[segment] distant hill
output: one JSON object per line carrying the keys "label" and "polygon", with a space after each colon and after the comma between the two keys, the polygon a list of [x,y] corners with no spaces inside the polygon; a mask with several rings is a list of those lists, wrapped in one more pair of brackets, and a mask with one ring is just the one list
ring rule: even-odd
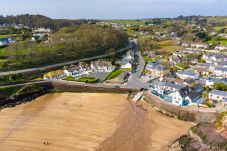
{"label": "distant hill", "polygon": [[3,17],[5,16],[0,16],[0,24],[8,23],[9,24],[14,24],[14,23],[18,24],[22,24],[26,25],[30,27],[41,27],[50,28],[55,30],[60,28],[62,27],[75,25],[79,25],[85,23],[91,22],[91,20],[76,20],[58,19],[52,19],[48,17],[40,15],[32,15],[26,14],[24,15],[13,16],[9,16]]}

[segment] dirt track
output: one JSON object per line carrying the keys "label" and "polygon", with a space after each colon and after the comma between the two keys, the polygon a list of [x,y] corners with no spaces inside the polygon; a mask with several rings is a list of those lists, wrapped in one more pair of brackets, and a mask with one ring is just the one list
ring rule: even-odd
{"label": "dirt track", "polygon": [[[85,151],[162,151],[167,150],[170,143],[181,135],[186,133],[192,124],[167,117],[153,110],[149,105],[142,103],[136,105],[127,101],[127,95],[117,94],[97,94],[75,93],[62,93],[60,94],[51,94],[41,97],[30,103],[18,106],[14,108],[5,109],[0,112],[0,151]],[[43,143],[48,141],[48,146]]]}

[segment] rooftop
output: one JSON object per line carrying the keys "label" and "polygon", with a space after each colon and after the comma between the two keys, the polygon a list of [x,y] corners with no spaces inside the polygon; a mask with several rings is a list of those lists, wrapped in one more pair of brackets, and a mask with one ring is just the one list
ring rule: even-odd
{"label": "rooftop", "polygon": [[217,95],[227,97],[227,92],[214,89],[215,90],[210,91],[209,94]]}

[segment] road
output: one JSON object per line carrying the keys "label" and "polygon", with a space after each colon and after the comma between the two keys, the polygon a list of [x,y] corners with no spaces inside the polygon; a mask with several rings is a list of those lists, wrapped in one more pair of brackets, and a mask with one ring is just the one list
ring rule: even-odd
{"label": "road", "polygon": [[[57,82],[72,85],[79,85],[88,86],[99,87],[114,88],[118,87],[122,88],[139,89],[144,88],[148,88],[150,84],[140,81],[139,79],[145,67],[145,62],[138,48],[137,44],[134,44],[133,46],[135,53],[138,57],[137,56],[138,61],[138,65],[136,71],[137,72],[132,73],[127,83],[124,85],[119,84],[113,85],[101,83],[94,84],[90,84],[74,82],[59,80],[54,80],[54,82]],[[15,86],[22,86],[26,85],[43,83],[52,82],[50,81],[39,81],[35,82],[31,82],[20,84],[9,85],[5,86],[1,86],[0,88],[3,88]],[[54,65],[48,66],[48,67],[52,67],[69,64],[75,63],[81,61],[85,61],[85,59],[80,59],[82,60],[73,61],[65,63]],[[46,67],[36,68],[30,69],[26,69],[27,73],[28,72],[36,70],[42,70],[43,68],[47,68],[47,65]],[[92,57],[92,59],[98,58],[101,56],[96,56],[98,57]],[[20,70],[18,71],[13,71],[16,72],[21,72],[25,70]],[[102,57],[106,56],[107,55],[102,55]],[[123,51],[125,51],[126,47],[124,50],[120,50]],[[119,50],[118,52],[120,52]],[[110,55],[109,53],[108,55]],[[89,59],[91,59],[90,57]],[[12,75],[12,72],[11,73]]]}
{"label": "road", "polygon": [[[124,87],[129,88],[147,88],[149,87],[149,83],[146,83],[142,82],[139,80],[142,74],[146,64],[145,63],[145,62],[141,54],[141,52],[140,52],[137,44],[135,44],[134,47],[135,55],[138,56],[138,65],[136,71],[137,72],[132,73],[127,83]],[[137,43],[136,40],[135,43]]]}
{"label": "road", "polygon": [[[73,61],[72,61],[61,63],[50,65],[34,68],[25,69],[12,71],[4,72],[0,72],[0,76],[5,76],[13,74],[25,73],[29,72],[40,71],[45,70],[51,68],[55,68],[60,66],[64,66],[77,63],[86,61],[98,59],[108,57],[113,55],[117,53],[110,53],[109,54],[101,55],[93,57],[81,59]],[[132,48],[132,44],[131,43],[128,47],[118,50],[117,52],[118,54],[119,53]]]}

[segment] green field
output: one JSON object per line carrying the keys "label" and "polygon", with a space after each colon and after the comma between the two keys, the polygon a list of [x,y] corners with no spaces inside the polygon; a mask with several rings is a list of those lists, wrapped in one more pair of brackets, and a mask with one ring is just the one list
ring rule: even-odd
{"label": "green field", "polygon": [[227,45],[227,39],[223,38],[219,38],[215,37],[208,41],[209,44],[213,44],[221,42],[219,43],[222,45]]}
{"label": "green field", "polygon": [[225,28],[227,28],[227,26],[221,26],[219,27],[214,27],[214,29],[217,33],[218,32],[222,29]]}
{"label": "green field", "polygon": [[116,23],[127,24],[138,25],[145,24],[145,21],[143,20],[107,20],[107,22],[112,22]]}
{"label": "green field", "polygon": [[114,79],[115,78],[119,76],[122,72],[122,70],[120,69],[115,70],[114,72],[112,72],[108,78],[108,80]]}

